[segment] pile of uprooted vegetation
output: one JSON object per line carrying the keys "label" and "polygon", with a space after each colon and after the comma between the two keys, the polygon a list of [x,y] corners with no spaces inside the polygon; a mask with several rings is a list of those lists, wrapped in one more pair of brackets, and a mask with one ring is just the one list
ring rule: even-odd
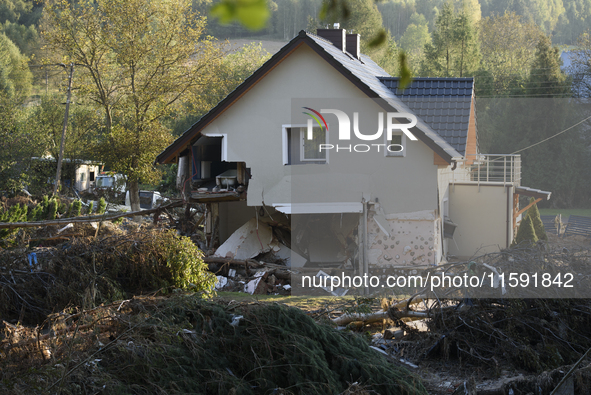
{"label": "pile of uprooted vegetation", "polygon": [[[494,297],[481,297],[479,290],[451,289],[439,294],[427,292],[405,304],[396,304],[386,314],[403,325],[399,317],[425,317],[429,332],[419,333],[408,331],[412,335],[407,338],[417,340],[414,356],[416,361],[435,356],[450,359],[457,359],[479,365],[486,365],[498,370],[508,365],[531,372],[538,372],[574,363],[591,347],[591,300],[589,296],[589,267],[591,255],[588,249],[575,250],[536,248],[521,248],[485,255],[471,261],[452,263],[437,269],[451,275],[461,276],[465,274],[490,279],[491,269],[499,278],[504,274],[504,288],[500,279]],[[562,295],[582,296],[578,298],[560,298],[565,273],[573,273],[571,292],[566,292]],[[541,277],[543,272],[549,274],[548,279],[543,285],[541,278],[536,287],[533,275],[537,273]]]}
{"label": "pile of uprooted vegetation", "polygon": [[210,292],[215,283],[215,276],[209,273],[202,259],[202,252],[186,237],[178,237],[175,231],[146,227],[123,233],[114,232],[102,237],[77,237],[53,247],[30,249],[26,248],[0,251],[0,317],[6,321],[33,324],[43,321],[48,314],[58,311],[69,305],[90,308],[104,302],[126,298],[128,294],[139,294],[161,290],[168,291],[174,288]]}
{"label": "pile of uprooted vegetation", "polygon": [[37,329],[5,326],[0,351],[0,392],[21,393],[121,393],[150,394],[154,393],[243,394],[426,394],[419,380],[401,367],[388,363],[384,357],[370,348],[361,336],[336,330],[328,325],[319,324],[300,310],[276,304],[262,304],[210,303],[196,296],[175,295],[170,297],[141,297],[84,311],[56,314],[48,320],[49,332],[43,336]]}

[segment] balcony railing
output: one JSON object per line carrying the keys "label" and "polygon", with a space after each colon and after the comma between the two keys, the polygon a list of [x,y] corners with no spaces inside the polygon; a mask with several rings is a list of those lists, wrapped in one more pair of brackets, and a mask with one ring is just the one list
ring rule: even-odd
{"label": "balcony railing", "polygon": [[474,156],[468,156],[467,161],[471,181],[481,183],[490,182],[507,184],[520,185],[521,175],[521,160],[520,155],[479,154]]}

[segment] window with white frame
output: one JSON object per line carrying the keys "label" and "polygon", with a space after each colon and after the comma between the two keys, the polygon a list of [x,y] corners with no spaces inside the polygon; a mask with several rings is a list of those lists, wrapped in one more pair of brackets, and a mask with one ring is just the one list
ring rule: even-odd
{"label": "window with white frame", "polygon": [[405,157],[406,153],[406,135],[402,132],[397,133],[393,131],[392,135],[392,139],[388,141],[386,135],[386,146],[385,155],[391,157]]}
{"label": "window with white frame", "polygon": [[308,164],[320,164],[327,163],[328,159],[327,151],[323,144],[327,144],[328,138],[325,128],[316,127],[312,128],[312,132],[310,136],[308,134],[308,127],[301,125],[283,125],[283,162],[285,165]]}

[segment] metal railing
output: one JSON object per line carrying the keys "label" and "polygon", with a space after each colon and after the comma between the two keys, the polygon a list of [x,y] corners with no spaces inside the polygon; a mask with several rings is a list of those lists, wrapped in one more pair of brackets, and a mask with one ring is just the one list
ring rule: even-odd
{"label": "metal railing", "polygon": [[469,170],[471,181],[480,183],[489,182],[502,183],[507,184],[520,185],[521,175],[521,160],[520,155],[477,154],[479,155],[468,155],[467,160],[467,167]]}

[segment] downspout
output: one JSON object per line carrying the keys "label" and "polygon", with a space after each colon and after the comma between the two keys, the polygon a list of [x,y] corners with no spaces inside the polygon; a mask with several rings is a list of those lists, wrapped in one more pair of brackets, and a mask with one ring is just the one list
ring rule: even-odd
{"label": "downspout", "polygon": [[[368,274],[369,271],[368,266],[367,255],[368,257],[367,250],[367,246],[368,240],[367,233],[368,211],[368,203],[363,198],[362,202],[363,206],[363,247],[362,251],[363,257],[363,275]],[[369,294],[369,289],[364,285],[364,294],[367,295]]]}
{"label": "downspout", "polygon": [[511,208],[511,203],[512,193],[510,193],[511,186],[507,184],[506,188],[507,200],[507,212],[506,216],[507,220],[506,233],[506,248],[509,248],[510,244],[510,230],[512,226],[512,217],[513,211]]}

